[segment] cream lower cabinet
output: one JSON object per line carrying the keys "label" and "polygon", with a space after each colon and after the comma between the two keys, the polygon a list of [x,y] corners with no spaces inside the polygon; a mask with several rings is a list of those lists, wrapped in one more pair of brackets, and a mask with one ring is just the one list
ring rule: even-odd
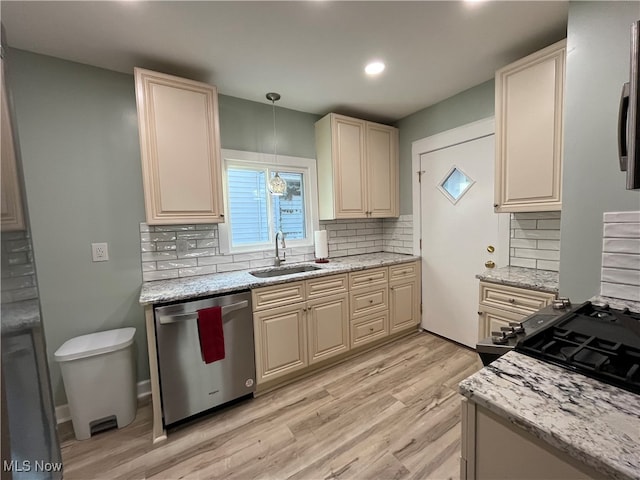
{"label": "cream lower cabinet", "polygon": [[556,298],[556,294],[480,281],[478,313],[479,317],[478,336],[479,340],[490,336],[492,331],[500,331],[500,327],[506,327],[512,322],[520,322],[525,318],[551,303]]}
{"label": "cream lower cabinet", "polygon": [[389,267],[389,299],[390,321],[390,333],[394,333],[420,324],[420,306],[421,302],[420,293],[420,265],[417,261],[411,264],[394,265]]}
{"label": "cream lower cabinet", "polygon": [[603,478],[603,475],[570,457],[566,454],[530,434],[523,429],[511,423],[469,400],[463,398],[461,409],[461,442],[460,475],[461,480],[518,479],[527,480],[550,479],[588,479]]}
{"label": "cream lower cabinet", "polygon": [[307,352],[307,329],[305,304],[301,303],[254,313],[254,332],[256,347],[256,360],[257,380],[258,384],[277,378],[304,368],[308,365]]}
{"label": "cream lower cabinet", "polygon": [[349,273],[350,299],[351,348],[353,348],[370,343],[389,335],[388,268],[384,267]]}
{"label": "cream lower cabinet", "polygon": [[307,301],[306,310],[308,330],[308,342],[309,364],[314,364],[349,350],[348,294],[344,293],[320,299]]}
{"label": "cream lower cabinet", "polygon": [[398,130],[393,127],[331,113],[315,123],[318,171],[319,219],[364,218],[398,217],[399,213],[399,177]]}
{"label": "cream lower cabinet", "polygon": [[134,69],[146,218],[148,224],[205,223],[216,223],[224,221],[222,193],[222,178],[217,90],[215,86],[138,68]]}
{"label": "cream lower cabinet", "polygon": [[254,331],[256,354],[257,381],[258,385],[280,378],[347,351],[349,347],[349,319],[347,274],[342,274],[254,289],[252,295],[254,314]]}
{"label": "cream lower cabinet", "polygon": [[563,145],[563,103],[566,45],[564,40],[511,64],[496,72],[495,90],[496,152],[495,208],[497,212],[523,212],[561,210],[562,161]]}

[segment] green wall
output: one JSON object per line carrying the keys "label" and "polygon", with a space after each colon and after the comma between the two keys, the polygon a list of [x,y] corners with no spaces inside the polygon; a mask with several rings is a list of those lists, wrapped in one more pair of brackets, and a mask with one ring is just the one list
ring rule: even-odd
{"label": "green wall", "polygon": [[[43,320],[51,369],[52,385],[56,406],[66,403],[59,369],[52,354],[67,339],[87,333],[126,326],[135,326],[139,381],[149,378],[143,312],[138,302],[141,279],[139,223],[145,221],[133,76],[13,49],[8,57],[8,77],[15,101],[16,121],[22,153],[26,192],[31,221],[33,246],[40,290]],[[270,103],[262,104],[220,95],[219,108],[222,148],[272,152],[273,123]],[[314,123],[319,116],[277,108],[278,153],[315,158]],[[101,263],[92,263],[90,243],[103,241],[109,244],[110,261]]]}
{"label": "green wall", "polygon": [[427,108],[421,110],[398,121],[396,125],[399,129],[400,181],[400,214],[407,214],[412,212],[412,197],[411,170],[412,160],[411,156],[412,142],[472,122],[494,115],[494,80],[492,79],[446,99]]}
{"label": "green wall", "polygon": [[571,2],[569,8],[564,124],[563,194],[563,208],[561,226],[560,293],[576,301],[586,300],[599,292],[602,244],[602,212],[640,210],[640,191],[628,191],[624,188],[625,174],[619,171],[617,155],[617,118],[620,93],[623,83],[629,79],[629,58],[630,26],[633,21],[640,19],[640,5],[636,2]]}

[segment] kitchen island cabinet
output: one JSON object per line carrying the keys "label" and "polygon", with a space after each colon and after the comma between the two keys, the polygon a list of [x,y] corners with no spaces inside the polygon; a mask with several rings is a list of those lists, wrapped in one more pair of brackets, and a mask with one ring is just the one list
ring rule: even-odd
{"label": "kitchen island cabinet", "polygon": [[566,39],[511,64],[497,71],[495,77],[496,158],[495,205],[496,212],[561,211],[562,201],[561,189],[562,181],[563,125],[563,104],[565,69]]}
{"label": "kitchen island cabinet", "polygon": [[513,351],[501,357],[459,384],[460,393],[465,397],[462,404],[461,479],[508,478],[556,478],[560,479],[587,478],[630,480],[640,478],[640,396],[562,368]]}
{"label": "kitchen island cabinet", "polygon": [[224,221],[222,193],[222,179],[217,92],[216,87],[202,83],[147,70],[134,68],[135,81],[146,217],[148,225],[215,223]]}

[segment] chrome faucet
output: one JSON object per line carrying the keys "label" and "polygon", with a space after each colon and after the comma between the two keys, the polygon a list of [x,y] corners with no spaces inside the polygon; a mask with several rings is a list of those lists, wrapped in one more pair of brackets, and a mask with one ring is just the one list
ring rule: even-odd
{"label": "chrome faucet", "polygon": [[283,257],[281,260],[279,256],[278,241],[279,235],[281,239],[281,246],[283,249],[286,248],[285,241],[285,235],[280,229],[275,236],[275,251],[274,266],[280,266],[280,264],[286,261],[286,252],[283,252]]}

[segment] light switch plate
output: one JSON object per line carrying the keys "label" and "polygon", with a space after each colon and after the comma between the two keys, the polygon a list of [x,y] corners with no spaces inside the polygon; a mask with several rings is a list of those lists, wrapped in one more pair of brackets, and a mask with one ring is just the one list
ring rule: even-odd
{"label": "light switch plate", "polygon": [[100,262],[109,260],[108,249],[108,243],[91,243],[92,251],[92,258],[93,262]]}

